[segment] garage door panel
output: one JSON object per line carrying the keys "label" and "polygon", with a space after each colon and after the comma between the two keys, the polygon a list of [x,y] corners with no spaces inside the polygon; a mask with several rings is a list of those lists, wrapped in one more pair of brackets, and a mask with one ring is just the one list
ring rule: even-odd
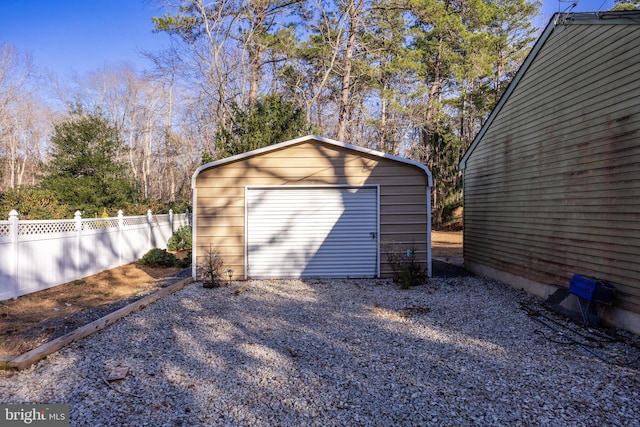
{"label": "garage door panel", "polygon": [[247,188],[247,274],[251,277],[373,277],[377,275],[378,263],[378,200],[377,187],[348,188],[340,187],[309,188],[305,187],[279,187],[275,188]]}

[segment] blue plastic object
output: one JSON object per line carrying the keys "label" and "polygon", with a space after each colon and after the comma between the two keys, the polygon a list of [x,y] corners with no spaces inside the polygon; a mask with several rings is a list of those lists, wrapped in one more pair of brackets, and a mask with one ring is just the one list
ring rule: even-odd
{"label": "blue plastic object", "polygon": [[576,274],[574,274],[570,280],[569,287],[569,291],[573,294],[589,302],[595,302],[608,305],[612,304],[615,294],[615,288],[611,284],[587,277]]}
{"label": "blue plastic object", "polygon": [[569,285],[569,292],[577,296],[583,320],[585,325],[589,326],[598,324],[600,320],[595,309],[596,304],[612,305],[615,294],[615,288],[611,284],[587,277],[576,274],[574,274],[570,280]]}

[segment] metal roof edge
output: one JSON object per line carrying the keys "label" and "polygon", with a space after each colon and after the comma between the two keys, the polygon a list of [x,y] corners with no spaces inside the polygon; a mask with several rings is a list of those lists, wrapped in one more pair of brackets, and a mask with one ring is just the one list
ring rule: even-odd
{"label": "metal roof edge", "polygon": [[609,25],[622,24],[640,24],[640,11],[607,11],[605,12],[571,12],[567,13],[559,12],[553,15],[543,32],[534,45],[531,51],[487,119],[463,156],[458,165],[458,170],[464,170],[468,159],[479,143],[498,114],[513,92],[535,58],[550,36],[555,28],[559,25],[582,25],[605,24]]}
{"label": "metal roof edge", "polygon": [[631,10],[629,11],[580,12],[578,12],[561,14],[561,19],[559,24],[566,25],[582,25],[605,24],[612,25],[621,24],[626,25],[633,24],[640,25],[640,10]]}
{"label": "metal roof edge", "polygon": [[226,158],[207,163],[198,167],[192,176],[192,188],[195,189],[196,179],[199,174],[206,169],[241,160],[258,155],[284,148],[304,142],[314,140],[323,143],[364,153],[371,155],[396,161],[414,166],[423,170],[428,178],[428,183],[429,187],[433,187],[433,178],[430,170],[424,165],[416,161],[366,148],[315,135],[305,136],[275,144]]}
{"label": "metal roof edge", "polygon": [[555,13],[527,56],[525,60],[494,108],[458,164],[458,169],[463,171],[466,167],[466,162],[496,117],[515,89],[535,58],[544,45],[555,28],[561,13]]}

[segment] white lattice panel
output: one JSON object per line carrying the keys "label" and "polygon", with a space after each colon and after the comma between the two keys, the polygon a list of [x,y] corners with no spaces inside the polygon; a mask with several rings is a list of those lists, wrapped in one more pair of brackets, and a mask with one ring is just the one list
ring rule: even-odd
{"label": "white lattice panel", "polygon": [[111,228],[118,228],[118,218],[105,218],[103,219],[88,219],[82,220],[82,230],[93,230]]}
{"label": "white lattice panel", "polygon": [[147,217],[145,216],[138,216],[136,217],[125,217],[124,220],[124,224],[125,226],[138,225],[147,224]]}
{"label": "white lattice panel", "polygon": [[71,220],[66,221],[62,220],[60,221],[20,221],[18,229],[18,235],[30,235],[54,233],[67,232],[76,231],[75,221]]}
{"label": "white lattice panel", "polygon": [[9,237],[10,233],[10,224],[6,223],[0,223],[0,237]]}

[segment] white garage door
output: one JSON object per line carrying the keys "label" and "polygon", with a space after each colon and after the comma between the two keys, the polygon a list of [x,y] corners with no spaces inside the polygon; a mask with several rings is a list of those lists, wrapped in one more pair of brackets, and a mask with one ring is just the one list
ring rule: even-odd
{"label": "white garage door", "polygon": [[378,273],[378,187],[270,187],[266,188],[248,188],[246,192],[247,204],[247,275],[252,278],[319,277],[353,278],[376,277]]}

